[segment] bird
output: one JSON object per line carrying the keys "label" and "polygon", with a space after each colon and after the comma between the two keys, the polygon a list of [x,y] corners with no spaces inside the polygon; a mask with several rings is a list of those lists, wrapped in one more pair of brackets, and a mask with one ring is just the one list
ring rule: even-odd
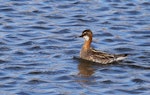
{"label": "bird", "polygon": [[80,37],[84,38],[84,43],[80,51],[80,58],[86,60],[91,61],[97,63],[103,64],[107,64],[115,62],[121,61],[127,57],[129,55],[127,54],[108,54],[108,53],[97,50],[91,47],[92,40],[93,34],[91,30],[89,29],[87,29],[83,31]]}

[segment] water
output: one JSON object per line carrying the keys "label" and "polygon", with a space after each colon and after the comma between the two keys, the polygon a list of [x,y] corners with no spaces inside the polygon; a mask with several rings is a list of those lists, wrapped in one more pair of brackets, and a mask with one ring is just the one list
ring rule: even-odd
{"label": "water", "polygon": [[[0,71],[0,94],[3,95],[134,95],[149,95],[150,93],[150,47],[150,0],[1,0],[0,3]],[[84,29],[91,29],[94,34],[94,39],[92,44],[96,49],[118,54],[122,53],[126,53],[130,54],[128,58],[119,64],[103,65],[92,64],[81,60],[77,60],[72,57],[79,57],[79,52],[83,43],[83,39],[76,38]]]}

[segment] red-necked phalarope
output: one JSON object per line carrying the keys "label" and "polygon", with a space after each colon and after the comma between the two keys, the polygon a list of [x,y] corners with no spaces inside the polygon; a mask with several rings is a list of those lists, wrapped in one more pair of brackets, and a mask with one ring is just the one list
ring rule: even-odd
{"label": "red-necked phalarope", "polygon": [[86,40],[85,41],[80,52],[80,57],[83,59],[95,62],[97,63],[106,64],[114,62],[120,61],[126,58],[127,56],[127,54],[109,54],[104,52],[98,51],[92,48],[91,48],[90,44],[91,46],[92,38],[92,31],[90,30],[84,30],[82,33],[82,35],[78,37],[82,37]]}

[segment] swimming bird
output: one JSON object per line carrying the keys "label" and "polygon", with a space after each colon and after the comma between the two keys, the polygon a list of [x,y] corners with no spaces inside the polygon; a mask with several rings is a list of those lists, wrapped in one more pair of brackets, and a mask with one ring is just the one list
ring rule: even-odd
{"label": "swimming bird", "polygon": [[108,54],[108,53],[96,50],[93,48],[91,46],[93,34],[91,30],[88,29],[83,31],[81,36],[78,36],[84,38],[84,43],[80,52],[80,58],[83,59],[98,63],[105,64],[111,63],[123,60],[124,59],[127,57],[127,54]]}

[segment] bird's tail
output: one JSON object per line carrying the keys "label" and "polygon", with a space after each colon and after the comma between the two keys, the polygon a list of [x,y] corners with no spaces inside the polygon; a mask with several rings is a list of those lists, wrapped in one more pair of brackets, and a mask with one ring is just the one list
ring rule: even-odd
{"label": "bird's tail", "polygon": [[120,61],[126,58],[127,58],[128,54],[117,54],[119,55],[115,55],[116,59],[116,61]]}

